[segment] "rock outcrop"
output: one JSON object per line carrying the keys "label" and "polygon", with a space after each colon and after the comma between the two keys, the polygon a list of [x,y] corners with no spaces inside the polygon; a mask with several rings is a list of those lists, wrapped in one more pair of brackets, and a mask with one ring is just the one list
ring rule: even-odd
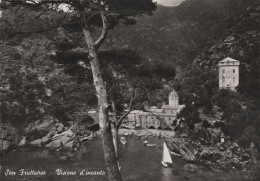
{"label": "rock outcrop", "polygon": [[51,119],[51,120],[38,121],[34,123],[29,125],[26,129],[26,136],[20,141],[19,146],[20,147],[28,145],[33,146],[42,146],[46,148],[56,150],[73,151],[77,151],[79,148],[81,142],[85,140],[89,140],[93,137],[90,133],[90,131],[85,131],[87,130],[81,129],[75,125],[73,126],[69,129],[62,124],[63,123],[58,122],[55,120]]}
{"label": "rock outcrop", "polygon": [[195,146],[187,141],[187,138],[180,137],[176,137],[171,139],[167,142],[167,144],[170,150],[176,153],[181,155],[184,160],[189,161],[196,161],[196,156],[195,156],[198,152],[198,151]]}
{"label": "rock outcrop", "polygon": [[202,144],[205,142],[199,142],[201,141],[198,137],[197,140],[191,140],[190,138],[178,136],[180,137],[175,137],[167,140],[167,144],[170,150],[173,152],[180,154],[183,159],[187,161],[191,161],[202,162],[213,165],[215,167],[223,169],[228,168],[235,168],[244,169],[251,166],[256,162],[252,153],[249,149],[242,148],[235,142],[227,141],[223,143],[219,142],[215,144]]}
{"label": "rock outcrop", "polygon": [[11,149],[16,147],[15,129],[9,124],[7,123],[3,124],[2,122],[0,130],[0,155],[2,155],[10,151]]}

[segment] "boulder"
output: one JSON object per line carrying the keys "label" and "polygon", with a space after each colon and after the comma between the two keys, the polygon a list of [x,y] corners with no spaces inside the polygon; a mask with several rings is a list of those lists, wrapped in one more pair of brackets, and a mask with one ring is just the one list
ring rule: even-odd
{"label": "boulder", "polygon": [[18,145],[18,147],[23,147],[27,144],[26,135],[25,138],[24,136]]}
{"label": "boulder", "polygon": [[180,153],[184,160],[189,161],[196,161],[196,158],[193,152],[190,150],[189,149],[186,145],[183,144],[179,147],[181,147],[180,152]]}
{"label": "boulder", "polygon": [[167,145],[169,145],[169,149],[174,152],[180,154],[180,144],[177,142],[170,142],[170,145],[167,141]]}
{"label": "boulder", "polygon": [[68,137],[72,137],[74,133],[73,133],[71,129],[68,130],[63,132],[59,134],[56,134],[52,137],[54,138],[59,137],[65,135]]}
{"label": "boulder", "polygon": [[62,123],[58,123],[57,126],[56,131],[57,129],[58,133],[62,132],[64,128],[64,125]]}
{"label": "boulder", "polygon": [[40,120],[30,124],[25,128],[25,131],[27,136],[27,140],[30,141],[35,140],[41,138],[45,136],[49,133],[50,133],[54,126],[54,121],[50,120]]}
{"label": "boulder", "polygon": [[12,149],[16,147],[15,139],[17,135],[15,128],[10,125],[10,123],[2,123],[0,129],[0,136],[1,134],[0,143],[0,154],[4,154],[8,152]]}
{"label": "boulder", "polygon": [[220,159],[216,161],[216,164],[222,169],[226,169],[228,164],[226,160],[222,159]]}
{"label": "boulder", "polygon": [[44,136],[42,139],[42,143],[43,145],[47,143],[52,139],[47,136]]}
{"label": "boulder", "polygon": [[217,149],[209,147],[210,148],[204,148],[200,154],[201,158],[205,160],[211,161],[212,162],[216,162],[217,160],[222,158],[223,156]]}
{"label": "boulder", "polygon": [[68,130],[63,132],[60,134],[56,134],[55,137],[54,135],[52,139],[56,141],[57,140],[59,140],[62,145],[66,144],[68,142],[72,139],[73,133],[71,130]]}
{"label": "boulder", "polygon": [[58,139],[56,140],[55,140],[51,142],[52,144],[52,148],[56,149],[61,147],[62,145],[61,141]]}
{"label": "boulder", "polygon": [[59,138],[60,142],[64,145],[65,144],[71,140],[71,137],[66,136],[68,135],[64,135],[60,137]]}
{"label": "boulder", "polygon": [[0,154],[4,154],[8,152],[14,145],[14,143],[7,140],[1,140],[2,144],[0,148]]}
{"label": "boulder", "polygon": [[173,138],[168,141],[167,140],[167,145],[168,145],[170,150],[181,155],[182,156],[184,160],[189,161],[196,161],[196,156],[194,155],[198,154],[197,148],[196,150],[195,147],[190,140],[187,140],[183,138]]}
{"label": "boulder", "polygon": [[54,127],[46,136],[50,138],[50,137],[54,136],[55,132],[55,131]]}
{"label": "boulder", "polygon": [[193,146],[188,143],[184,143],[184,142],[180,144],[180,153],[183,158],[187,161],[196,161],[195,152],[195,148],[194,150]]}
{"label": "boulder", "polygon": [[29,126],[27,126],[26,130],[25,128],[26,133],[28,133],[34,130],[42,131],[47,132],[48,132],[53,128],[54,124],[54,122],[53,121],[45,120],[39,120],[33,123],[29,124]]}
{"label": "boulder", "polygon": [[71,142],[66,143],[63,147],[64,150],[73,151],[73,141],[69,141]]}
{"label": "boulder", "polygon": [[43,146],[46,148],[52,148],[52,144],[54,143],[51,142]]}
{"label": "boulder", "polygon": [[29,144],[33,146],[41,146],[42,142],[42,139],[36,139],[38,140],[31,141]]}
{"label": "boulder", "polygon": [[198,171],[198,167],[196,165],[192,164],[185,164],[183,168],[184,170],[184,171],[188,172],[192,172],[193,173],[197,171]]}
{"label": "boulder", "polygon": [[57,149],[61,147],[62,145],[62,144],[58,138],[57,140],[53,140],[53,141],[49,143],[44,146],[46,148]]}
{"label": "boulder", "polygon": [[52,129],[46,136],[42,137],[42,145],[44,145],[50,142],[53,135],[54,135],[55,131],[55,129]]}

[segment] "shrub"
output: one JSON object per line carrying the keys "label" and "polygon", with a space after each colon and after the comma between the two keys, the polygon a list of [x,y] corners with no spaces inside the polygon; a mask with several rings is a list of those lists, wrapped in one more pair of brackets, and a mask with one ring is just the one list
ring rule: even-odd
{"label": "shrub", "polygon": [[202,126],[206,128],[212,127],[212,126],[208,121],[204,119],[202,123]]}

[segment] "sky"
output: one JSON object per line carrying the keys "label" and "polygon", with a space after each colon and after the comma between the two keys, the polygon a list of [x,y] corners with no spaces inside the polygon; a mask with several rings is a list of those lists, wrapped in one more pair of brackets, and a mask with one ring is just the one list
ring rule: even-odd
{"label": "sky", "polygon": [[158,3],[159,4],[166,6],[177,6],[182,2],[185,0],[153,0],[153,1]]}

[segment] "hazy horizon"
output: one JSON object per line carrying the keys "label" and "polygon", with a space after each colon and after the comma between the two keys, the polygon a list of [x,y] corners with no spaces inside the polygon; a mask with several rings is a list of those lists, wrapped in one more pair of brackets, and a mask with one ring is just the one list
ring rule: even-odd
{"label": "hazy horizon", "polygon": [[156,2],[161,5],[166,6],[177,6],[182,2],[186,0],[154,0],[152,1]]}

